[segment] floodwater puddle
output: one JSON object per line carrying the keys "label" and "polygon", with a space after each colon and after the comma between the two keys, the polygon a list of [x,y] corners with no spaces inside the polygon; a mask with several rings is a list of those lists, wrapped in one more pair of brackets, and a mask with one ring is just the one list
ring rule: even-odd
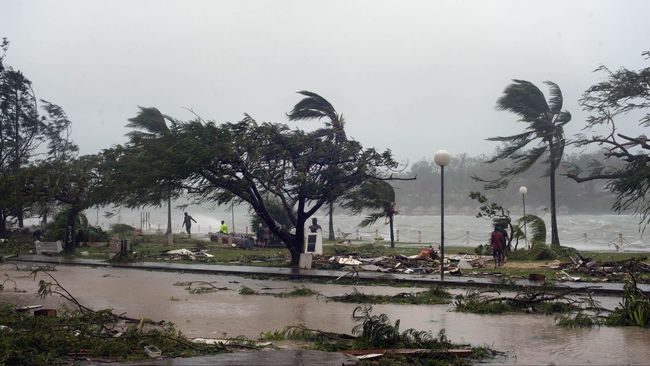
{"label": "floodwater puddle", "polygon": [[[355,324],[351,320],[351,315],[357,304],[327,301],[327,296],[342,295],[352,292],[353,286],[274,280],[261,280],[234,276],[145,271],[128,269],[60,266],[51,274],[81,303],[94,309],[113,308],[115,313],[123,313],[134,318],[144,317],[174,322],[186,336],[218,338],[242,335],[256,339],[260,333],[302,323],[308,327],[327,331],[349,333]],[[375,314],[386,313],[392,321],[401,319],[400,329],[413,328],[437,333],[444,328],[451,341],[487,346],[507,352],[507,357],[495,361],[510,364],[646,364],[650,358],[650,330],[633,327],[605,327],[585,329],[567,329],[555,325],[553,316],[520,314],[502,315],[482,315],[454,312],[446,305],[403,305],[384,304],[373,306]],[[27,292],[13,292],[14,283],[6,280],[4,291],[0,292],[0,302],[22,305],[42,304],[49,307],[64,305],[64,300],[54,297],[39,299],[36,294],[39,279],[47,279],[40,273],[35,282],[29,272],[15,270],[15,265],[4,264],[0,269],[1,276],[15,280],[17,288]],[[305,286],[325,296],[279,298],[272,296],[239,295],[239,290],[244,285],[262,293],[286,292]],[[174,283],[192,281],[206,281],[229,289],[199,294],[190,294],[185,288]],[[357,290],[364,293],[382,295],[394,295],[401,292],[418,291],[414,287],[356,286]],[[614,307],[620,299],[613,297],[597,297],[606,307]],[[465,293],[458,288],[452,293]]]}

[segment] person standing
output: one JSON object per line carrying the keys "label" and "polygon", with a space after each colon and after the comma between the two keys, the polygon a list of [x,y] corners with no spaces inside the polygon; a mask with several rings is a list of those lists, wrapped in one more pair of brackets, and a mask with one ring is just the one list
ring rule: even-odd
{"label": "person standing", "polygon": [[503,240],[503,235],[496,224],[494,230],[491,234],[490,241],[490,245],[492,246],[493,256],[495,263],[495,268],[502,266],[502,260]]}
{"label": "person standing", "polygon": [[221,224],[219,229],[219,233],[224,235],[228,235],[229,234],[229,230],[227,225],[223,219],[221,222]]}
{"label": "person standing", "polygon": [[191,229],[192,221],[197,222],[186,212],[185,211],[182,225],[184,226],[189,237],[190,239],[191,237]]}
{"label": "person standing", "polygon": [[266,244],[264,240],[264,228],[262,223],[259,223],[257,228],[256,231],[256,236],[257,242],[259,246],[264,247],[266,246]]}

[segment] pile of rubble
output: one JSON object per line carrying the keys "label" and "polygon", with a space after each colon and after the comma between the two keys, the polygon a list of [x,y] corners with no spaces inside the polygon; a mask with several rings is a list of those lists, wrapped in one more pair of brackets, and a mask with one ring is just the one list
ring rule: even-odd
{"label": "pile of rubble", "polygon": [[[315,268],[324,269],[341,269],[346,267],[350,267],[356,270],[387,273],[407,273],[430,274],[440,272],[440,255],[435,249],[429,248],[425,248],[419,254],[410,256],[398,255],[371,257],[367,258],[359,255],[343,255],[328,257],[315,257],[312,264]],[[452,275],[462,275],[463,270],[478,268],[483,268],[486,262],[494,260],[489,256],[482,256],[476,255],[463,254],[459,255],[455,255],[445,258],[445,273]]]}
{"label": "pile of rubble", "polygon": [[547,265],[549,268],[559,270],[558,274],[561,279],[573,281],[580,281],[581,277],[572,276],[566,273],[567,270],[580,273],[590,277],[600,278],[601,280],[606,281],[614,277],[625,275],[627,273],[633,273],[637,274],[641,273],[650,273],[650,264],[645,263],[648,257],[637,257],[619,261],[599,261],[584,257],[578,254],[578,258],[570,257],[571,262],[562,263],[557,260],[552,262]]}

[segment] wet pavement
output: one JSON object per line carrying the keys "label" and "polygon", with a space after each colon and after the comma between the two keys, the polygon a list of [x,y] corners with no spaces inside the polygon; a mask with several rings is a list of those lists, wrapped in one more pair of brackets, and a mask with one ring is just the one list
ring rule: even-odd
{"label": "wet pavement", "polygon": [[[104,267],[125,268],[149,270],[185,272],[193,273],[247,275],[258,274],[294,278],[300,278],[337,279],[344,276],[349,277],[353,274],[355,279],[371,281],[380,280],[387,280],[408,283],[425,286],[436,284],[453,287],[505,287],[512,288],[512,286],[535,288],[541,287],[543,283],[522,279],[504,284],[497,277],[446,276],[443,282],[438,275],[425,275],[393,273],[365,272],[361,271],[353,273],[343,271],[253,266],[178,263],[158,262],[108,263],[103,260],[84,259],[73,257],[55,257],[39,255],[22,255],[18,257],[8,258],[7,261],[29,262]],[[560,289],[583,289],[588,287],[591,293],[617,295],[623,294],[623,283],[569,282],[555,282],[555,286]],[[650,292],[650,284],[639,284],[638,286],[642,291]]]}

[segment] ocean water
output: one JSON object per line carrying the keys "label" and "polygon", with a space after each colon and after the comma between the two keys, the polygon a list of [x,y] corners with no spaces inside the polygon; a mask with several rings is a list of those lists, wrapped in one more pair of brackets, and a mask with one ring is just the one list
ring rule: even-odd
{"label": "ocean water", "polygon": [[[650,251],[650,239],[643,235],[643,227],[639,225],[639,218],[629,215],[558,215],[558,224],[560,240],[563,245],[582,250],[615,250],[622,244],[622,251]],[[232,232],[251,232],[250,223],[250,216],[247,210],[241,207],[235,207],[233,216],[231,209],[222,207],[208,208],[201,206],[190,206],[183,209],[174,208],[172,212],[172,224],[174,232],[185,232],[181,226],[185,210],[198,222],[192,225],[192,233],[203,234],[217,230],[221,220],[226,221]],[[90,223],[96,223],[105,228],[117,222],[125,223],[144,230],[153,232],[166,229],[167,216],[165,208],[159,209],[135,210],[99,208],[86,211]],[[440,245],[440,236],[441,220],[439,215],[396,215],[395,220],[395,234],[398,238],[398,245]],[[487,242],[491,229],[491,221],[469,215],[445,215],[445,245],[474,247]],[[337,237],[374,241],[376,237],[382,237],[386,242],[390,239],[388,223],[381,220],[372,226],[363,228],[357,227],[365,216],[355,215],[334,214],[334,226]],[[320,212],[315,216],[326,232],[328,219],[325,213]],[[541,215],[547,226],[547,242],[550,242],[550,214]],[[145,211],[149,216],[149,223],[141,224],[141,215]],[[105,217],[106,212],[115,213],[111,218]]]}

